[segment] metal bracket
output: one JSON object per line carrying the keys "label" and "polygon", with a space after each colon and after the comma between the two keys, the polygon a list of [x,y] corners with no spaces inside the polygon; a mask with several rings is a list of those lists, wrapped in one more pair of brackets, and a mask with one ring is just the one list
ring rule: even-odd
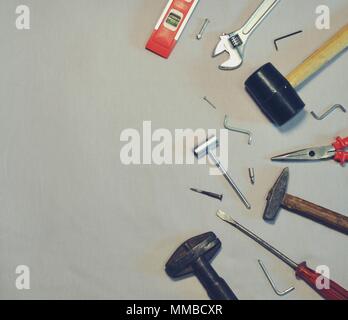
{"label": "metal bracket", "polygon": [[248,144],[251,145],[253,140],[253,136],[252,133],[248,130],[238,128],[234,127],[232,127],[229,123],[229,119],[227,115],[226,114],[224,121],[224,127],[228,130],[240,133],[245,134],[249,136]]}

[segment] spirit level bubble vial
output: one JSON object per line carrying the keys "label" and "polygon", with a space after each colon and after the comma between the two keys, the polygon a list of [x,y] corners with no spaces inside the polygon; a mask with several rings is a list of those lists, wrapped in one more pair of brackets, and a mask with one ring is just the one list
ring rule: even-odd
{"label": "spirit level bubble vial", "polygon": [[156,25],[154,30],[145,48],[165,58],[169,57],[182,33],[195,8],[199,1],[200,0],[170,0],[168,3]]}

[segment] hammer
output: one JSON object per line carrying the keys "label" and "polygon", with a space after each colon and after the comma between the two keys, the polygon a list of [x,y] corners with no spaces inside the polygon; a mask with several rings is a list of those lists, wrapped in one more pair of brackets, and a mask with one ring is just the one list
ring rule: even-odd
{"label": "hammer", "polygon": [[194,274],[199,280],[212,300],[238,300],[237,298],[225,281],[221,278],[211,266],[210,262],[215,256],[221,248],[221,242],[213,232],[209,232],[192,238],[183,243],[174,253],[165,266],[166,273],[172,278],[182,278],[182,277]]}
{"label": "hammer", "polygon": [[273,187],[270,191],[267,198],[267,203],[263,217],[265,221],[274,221],[281,207],[283,208],[315,221],[346,234],[348,234],[348,217],[299,198],[286,193],[289,179],[289,168],[285,168]]}
{"label": "hammer", "polygon": [[348,23],[342,29],[289,74],[286,78],[270,63],[265,64],[248,78],[245,83],[245,87],[247,91],[267,117],[277,126],[281,126],[292,119],[304,109],[305,104],[297,93],[296,90],[348,47]]}

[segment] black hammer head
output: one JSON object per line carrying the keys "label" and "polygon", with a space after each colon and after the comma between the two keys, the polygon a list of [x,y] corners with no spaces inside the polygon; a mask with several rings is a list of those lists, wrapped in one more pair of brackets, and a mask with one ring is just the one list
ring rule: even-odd
{"label": "black hammer head", "polygon": [[221,247],[221,243],[220,241],[213,232],[209,232],[190,239],[185,242],[176,250],[172,256],[168,261],[165,268],[168,275],[173,278],[178,278],[193,273],[192,265],[198,258],[203,257],[209,262],[217,253]]}
{"label": "black hammer head", "polygon": [[267,63],[250,76],[245,83],[245,87],[247,91],[267,117],[277,126],[281,126],[283,125],[292,119],[303,109],[305,105],[295,90],[289,82],[271,63]]}
{"label": "black hammer head", "polygon": [[274,220],[276,217],[281,207],[284,197],[286,193],[289,179],[289,168],[285,168],[270,191],[267,197],[267,204],[264,212],[263,219],[269,221]]}

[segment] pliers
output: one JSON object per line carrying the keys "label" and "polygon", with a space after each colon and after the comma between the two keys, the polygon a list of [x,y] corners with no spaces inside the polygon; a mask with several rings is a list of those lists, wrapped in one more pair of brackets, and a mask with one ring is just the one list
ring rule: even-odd
{"label": "pliers", "polygon": [[332,158],[338,162],[340,162],[343,167],[348,160],[348,152],[344,150],[348,149],[348,137],[343,139],[338,137],[332,145],[320,147],[304,149],[300,150],[274,157],[270,160],[275,161],[315,161],[327,159],[331,159]]}

